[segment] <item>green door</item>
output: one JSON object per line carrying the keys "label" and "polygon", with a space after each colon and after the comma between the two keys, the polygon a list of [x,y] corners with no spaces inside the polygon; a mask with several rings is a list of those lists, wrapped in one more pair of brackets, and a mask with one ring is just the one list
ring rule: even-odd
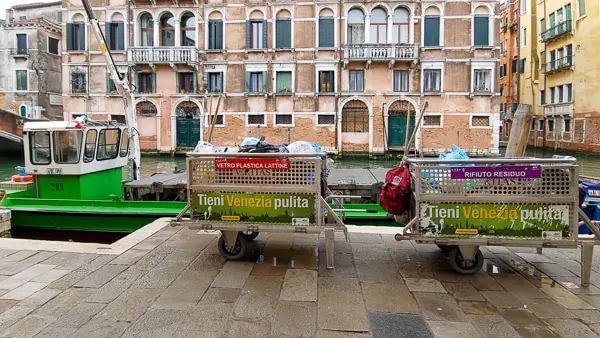
{"label": "green door", "polygon": [[191,118],[177,118],[176,122],[177,136],[177,147],[195,147],[200,139],[200,120]]}
{"label": "green door", "polygon": [[401,147],[405,146],[406,139],[411,137],[412,133],[415,128],[415,117],[411,115],[410,124],[407,137],[407,114],[402,114],[394,116],[388,116],[388,147]]}

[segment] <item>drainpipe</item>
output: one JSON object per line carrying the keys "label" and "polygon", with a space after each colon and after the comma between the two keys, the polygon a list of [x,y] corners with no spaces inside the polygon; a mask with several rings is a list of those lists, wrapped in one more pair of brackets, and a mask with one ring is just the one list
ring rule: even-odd
{"label": "drainpipe", "polygon": [[[336,94],[337,98],[335,102],[336,117],[335,126],[335,145],[341,144],[338,139],[338,119],[341,118],[341,112],[339,111],[340,105],[341,95],[341,81],[342,77],[341,75],[342,71],[342,67],[339,66],[342,61],[342,56],[343,54],[341,49],[342,41],[342,19],[341,21],[342,13],[342,0],[338,0],[338,48],[337,52],[339,56],[338,68],[337,77],[337,81],[339,90]],[[338,151],[340,154],[342,151],[343,144]]]}
{"label": "drainpipe", "polygon": [[[547,121],[545,121],[545,110],[543,106],[542,107],[542,113],[544,117],[544,121],[543,142],[543,146],[545,147],[546,138],[546,134],[545,130],[547,127]],[[543,99],[546,99],[546,92],[547,88],[546,79],[546,70],[543,75],[544,83],[544,88],[545,98]],[[547,50],[547,42],[544,42],[543,53],[545,59],[547,59],[548,58],[546,54]],[[543,17],[545,21],[546,13],[546,3],[544,0],[543,9]],[[555,131],[556,129],[556,123],[554,123],[553,129],[553,134],[556,135]],[[555,135],[554,139],[555,145],[555,150],[556,148],[557,142],[557,138]],[[545,61],[546,60],[541,60],[541,62]]]}

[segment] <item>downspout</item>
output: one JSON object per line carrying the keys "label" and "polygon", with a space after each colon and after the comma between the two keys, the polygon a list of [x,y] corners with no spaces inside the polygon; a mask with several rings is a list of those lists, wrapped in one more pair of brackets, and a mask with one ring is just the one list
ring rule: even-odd
{"label": "downspout", "polygon": [[343,147],[342,142],[339,142],[338,137],[338,131],[339,125],[337,119],[341,118],[340,104],[341,96],[341,91],[342,67],[339,65],[343,63],[342,57],[343,59],[342,44],[342,0],[338,0],[338,45],[337,52],[339,56],[339,60],[338,64],[339,70],[337,73],[337,80],[339,90],[336,95],[335,106],[336,114],[337,118],[335,122],[335,142],[336,148],[338,144],[342,145],[338,151],[338,153],[341,153]]}
{"label": "downspout", "polygon": [[[545,130],[547,127],[547,121],[545,121],[545,110],[543,106],[542,107],[542,114],[544,117],[544,121],[543,142],[543,146],[545,147],[546,138],[546,134]],[[544,81],[544,92],[545,94],[544,101],[546,105],[546,92],[547,88],[546,79],[546,70],[543,75]],[[555,150],[556,149],[557,143],[557,139],[555,129],[556,131],[556,123],[554,123],[553,130],[555,146]],[[544,53],[543,54],[545,59],[547,60],[548,58],[546,52],[547,54],[547,42],[544,42],[544,50],[543,48]],[[543,5],[543,9],[544,21],[546,17],[546,3],[544,0]],[[541,62],[545,61],[545,60],[541,60]]]}

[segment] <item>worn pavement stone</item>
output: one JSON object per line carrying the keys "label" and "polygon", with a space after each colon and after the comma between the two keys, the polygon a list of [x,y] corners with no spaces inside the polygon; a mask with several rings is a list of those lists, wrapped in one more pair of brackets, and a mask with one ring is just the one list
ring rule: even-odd
{"label": "worn pavement stone", "polygon": [[92,261],[99,256],[95,254],[89,254],[66,252],[60,252],[55,255],[51,257],[44,261],[44,264],[56,265],[56,269],[63,270],[72,271],[78,269],[84,265]]}
{"label": "worn pavement stone", "polygon": [[298,302],[280,301],[277,306],[271,334],[275,337],[310,337],[314,336],[316,330],[317,312],[317,305],[313,302]]}
{"label": "worn pavement stone", "polygon": [[420,315],[408,314],[398,314],[375,312],[369,312],[368,315],[371,326],[373,338],[390,338],[407,337],[405,338],[421,337],[425,338],[434,337],[432,333],[424,319]]}
{"label": "worn pavement stone", "polygon": [[1,299],[24,300],[44,288],[49,284],[47,283],[27,282],[5,294],[0,297]]}
{"label": "worn pavement stone", "polygon": [[54,321],[54,317],[43,316],[33,315],[28,315],[5,331],[0,333],[1,337],[21,338],[21,337],[25,338],[33,337],[53,321]]}
{"label": "worn pavement stone", "polygon": [[534,299],[526,302],[527,308],[535,314],[538,318],[543,319],[556,319],[572,318],[576,317],[572,313],[552,299]]}
{"label": "worn pavement stone", "polygon": [[27,306],[21,306],[17,305],[3,312],[0,316],[0,332],[8,328],[35,310],[35,308]]}
{"label": "worn pavement stone", "polygon": [[133,286],[135,288],[164,289],[168,287],[186,267],[189,264],[185,262],[175,262],[167,264],[163,262],[149,271],[135,282]]}
{"label": "worn pavement stone", "polygon": [[253,321],[251,322],[239,320],[233,320],[232,318],[226,326],[226,329],[223,335],[223,337],[239,338],[244,336],[251,337],[268,337],[271,331],[271,326],[270,322],[266,321]]}
{"label": "worn pavement stone", "polygon": [[586,324],[599,324],[600,322],[600,311],[596,310],[572,310],[571,313],[572,313]]}
{"label": "worn pavement stone", "polygon": [[131,265],[135,263],[151,251],[150,249],[131,249],[118,256],[111,262],[112,264],[123,265]]}
{"label": "worn pavement stone", "polygon": [[487,302],[480,302],[460,301],[459,305],[463,311],[467,314],[487,315],[496,314],[499,312],[496,309],[491,303]]}
{"label": "worn pavement stone", "polygon": [[526,309],[522,308],[513,308],[509,309],[503,309],[499,311],[500,315],[509,322],[512,326],[520,326],[524,327],[531,326],[543,326],[544,324],[530,311]]}
{"label": "worn pavement stone", "polygon": [[90,302],[107,303],[111,302],[132,285],[144,272],[144,271],[136,269],[130,267],[122,272],[100,288],[95,290],[86,301]]}
{"label": "worn pavement stone", "polygon": [[452,294],[454,298],[458,300],[469,301],[485,301],[485,299],[472,285],[465,283],[444,283],[443,285],[446,290],[451,294]]}
{"label": "worn pavement stone", "polygon": [[430,327],[436,337],[447,338],[477,338],[481,336],[477,331],[473,326],[473,325],[467,322],[438,321],[427,321]]}
{"label": "worn pavement stone", "polygon": [[380,262],[383,261],[387,261],[391,262],[392,258],[386,246],[382,244],[366,244],[356,243],[352,242],[352,251],[355,261],[376,261]]}
{"label": "worn pavement stone", "polygon": [[244,293],[246,294],[241,294],[235,304],[233,314],[234,318],[246,320],[268,320],[270,321],[275,313],[275,309],[277,305],[277,298],[272,296],[268,296],[250,293]]}
{"label": "worn pavement stone", "polygon": [[503,287],[492,277],[484,273],[479,273],[469,276],[464,277],[469,280],[472,285],[479,291],[505,291]]}
{"label": "worn pavement stone", "polygon": [[351,254],[334,254],[334,264],[335,268],[331,269],[327,268],[327,261],[324,257],[319,260],[319,269],[318,273],[320,277],[357,277],[357,274],[353,258]]}
{"label": "worn pavement stone", "polygon": [[[214,270],[220,270],[224,266],[227,261],[224,257],[219,254],[206,254],[203,252],[192,262],[188,268],[194,270],[207,270],[209,271]],[[259,266],[258,264],[255,266]]]}
{"label": "worn pavement stone", "polygon": [[110,320],[102,318],[94,318],[79,329],[73,334],[73,337],[98,338],[115,337],[119,337],[126,329],[130,324],[125,321]]}
{"label": "worn pavement stone", "polygon": [[256,276],[250,275],[246,282],[243,289],[242,288],[242,293],[253,293],[273,296],[279,298],[283,282],[283,277],[273,276]]}
{"label": "worn pavement stone", "polygon": [[317,281],[318,275],[317,271],[312,270],[292,269],[288,269],[286,273],[281,291],[280,298],[281,300],[294,301],[317,301]]}
{"label": "worn pavement stone", "polygon": [[154,308],[180,310],[192,310],[200,300],[212,282],[217,273],[216,271],[203,271],[185,270],[175,280],[159,297],[152,306]]}
{"label": "worn pavement stone", "polygon": [[2,314],[2,313],[16,305],[19,302],[15,300],[1,300],[0,298],[0,314]]}
{"label": "worn pavement stone", "polygon": [[32,281],[34,282],[49,283],[53,282],[58,279],[69,273],[69,270],[53,269],[51,270],[50,270],[45,273],[33,278]]}
{"label": "worn pavement stone", "polygon": [[73,308],[68,312],[59,318],[52,326],[58,327],[75,328],[79,328],[84,325],[100,312],[105,306],[105,304],[97,303],[84,303],[79,304]]}
{"label": "worn pavement stone", "polygon": [[319,329],[316,334],[315,338],[370,338],[373,336],[368,332],[348,332],[320,329]]}
{"label": "worn pavement stone", "polygon": [[242,288],[244,285],[253,267],[253,263],[231,261],[227,261],[223,267],[220,272],[213,281],[211,285],[213,287],[236,288]]}
{"label": "worn pavement stone", "polygon": [[547,327],[541,327],[527,326],[525,327],[514,327],[520,336],[524,338],[560,338],[561,336],[557,333]]}
{"label": "worn pavement stone", "polygon": [[127,268],[127,265],[120,265],[108,264],[103,266],[97,270],[75,284],[75,287],[79,287],[98,288],[102,286],[108,282]]}
{"label": "worn pavement stone", "polygon": [[[13,275],[31,267],[35,265],[43,262],[57,253],[55,252],[41,251],[27,258],[20,261],[14,263],[8,267],[4,267],[0,269],[0,274],[9,275]],[[44,264],[48,265],[47,263]]]}
{"label": "worn pavement stone", "polygon": [[390,261],[356,261],[355,265],[358,277],[362,282],[398,284],[402,284],[403,280],[399,273],[396,265]]}
{"label": "worn pavement stone", "polygon": [[233,303],[223,303],[208,301],[201,301],[196,308],[191,311],[189,317],[181,325],[179,329],[185,331],[198,331],[201,335],[197,337],[203,337],[220,336],[231,316],[233,308]]}
{"label": "worn pavement stone", "polygon": [[466,320],[465,314],[452,297],[447,294],[431,293],[415,292],[414,295],[424,315],[427,320],[458,321],[462,321]]}
{"label": "worn pavement stone", "polygon": [[319,295],[332,291],[345,292],[360,294],[362,290],[359,281],[355,278],[344,278],[322,277],[318,277],[318,291]]}
{"label": "worn pavement stone", "polygon": [[514,296],[519,299],[545,298],[549,298],[547,295],[524,278],[519,275],[513,275],[503,275],[495,276],[495,279],[509,292]]}
{"label": "worn pavement stone", "polygon": [[594,309],[594,307],[584,301],[566,289],[561,287],[557,287],[555,288],[541,288],[542,291],[550,296],[560,304],[568,309],[588,309],[586,310]]}
{"label": "worn pavement stone", "polygon": [[79,268],[71,272],[51,283],[48,287],[55,289],[61,289],[65,290],[73,286],[78,282],[83,279],[115,258],[115,255],[99,255],[89,262],[83,265]]}
{"label": "worn pavement stone", "polygon": [[186,311],[176,310],[150,309],[133,323],[124,333],[122,337],[134,337],[138,338],[145,337],[151,338],[160,337],[171,337],[182,322],[186,319],[188,314]]}
{"label": "worn pavement stone", "polygon": [[18,262],[23,260],[38,253],[38,251],[25,250],[21,250],[16,252],[15,252],[6,256],[2,257],[1,261],[4,262]]}
{"label": "worn pavement stone", "polygon": [[66,290],[52,299],[35,311],[37,315],[45,316],[49,316],[60,317],[68,312],[79,303],[88,297],[94,289],[84,288],[72,288],[67,290]]}
{"label": "worn pavement stone", "polygon": [[319,294],[318,305],[318,327],[321,329],[333,330],[367,332],[369,327],[364,303],[360,293],[356,293],[337,291],[330,291],[326,293]]}
{"label": "worn pavement stone", "polygon": [[478,331],[485,337],[504,337],[502,338],[513,337],[518,338],[520,336],[516,330],[502,317],[498,315],[469,315],[469,320]]}
{"label": "worn pavement stone", "polygon": [[568,338],[573,337],[573,338],[594,337],[598,337],[589,327],[582,323],[578,321],[571,319],[554,319],[548,322],[551,325],[564,337]]}
{"label": "worn pavement stone", "polygon": [[419,310],[416,302],[406,285],[394,284],[384,284],[362,283],[363,294],[367,309],[373,311],[395,313],[409,313],[418,314]]}
{"label": "worn pavement stone", "polygon": [[506,308],[515,307],[519,308],[523,307],[523,303],[516,298],[511,294],[505,291],[481,291],[480,293],[492,304],[498,308]]}
{"label": "worn pavement stone", "polygon": [[205,293],[201,300],[203,302],[210,302],[231,303],[235,303],[240,295],[241,289],[233,288],[209,288]]}
{"label": "worn pavement stone", "polygon": [[160,294],[162,290],[158,289],[140,289],[133,287],[127,290],[102,310],[94,319],[106,319],[114,321],[133,321],[140,317],[152,304]]}
{"label": "worn pavement stone", "polygon": [[54,265],[40,264],[36,264],[26,269],[3,280],[0,286],[1,289],[11,290],[16,288],[30,281],[34,278],[54,268]]}
{"label": "worn pavement stone", "polygon": [[408,278],[405,278],[405,282],[408,288],[412,292],[420,292],[443,293],[447,293],[446,289],[444,289],[443,285],[438,281],[434,279],[409,278]]}
{"label": "worn pavement stone", "polygon": [[77,329],[71,328],[60,328],[54,327],[51,325],[46,327],[36,335],[35,334],[35,338],[63,338],[71,336],[71,335],[77,331]]}

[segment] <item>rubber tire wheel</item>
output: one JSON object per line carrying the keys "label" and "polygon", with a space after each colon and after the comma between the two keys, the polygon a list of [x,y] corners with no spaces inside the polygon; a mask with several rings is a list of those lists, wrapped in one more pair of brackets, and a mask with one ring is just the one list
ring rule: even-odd
{"label": "rubber tire wheel", "polygon": [[239,236],[241,236],[248,241],[252,241],[259,236],[259,232],[246,232],[240,231],[239,234]]}
{"label": "rubber tire wheel", "polygon": [[453,248],[453,246],[449,245],[445,245],[437,244],[438,248],[444,253],[446,254],[450,252]]}
{"label": "rubber tire wheel", "polygon": [[225,240],[224,236],[220,236],[218,244],[218,248],[221,255],[228,260],[238,260],[245,256],[247,244],[244,237],[237,235],[236,243],[233,250],[228,248]]}
{"label": "rubber tire wheel", "polygon": [[456,246],[450,251],[449,258],[451,266],[454,270],[460,274],[466,275],[470,275],[475,273],[479,271],[482,267],[484,262],[484,258],[481,250],[477,249],[475,256],[472,261],[467,261],[463,259],[460,249]]}

